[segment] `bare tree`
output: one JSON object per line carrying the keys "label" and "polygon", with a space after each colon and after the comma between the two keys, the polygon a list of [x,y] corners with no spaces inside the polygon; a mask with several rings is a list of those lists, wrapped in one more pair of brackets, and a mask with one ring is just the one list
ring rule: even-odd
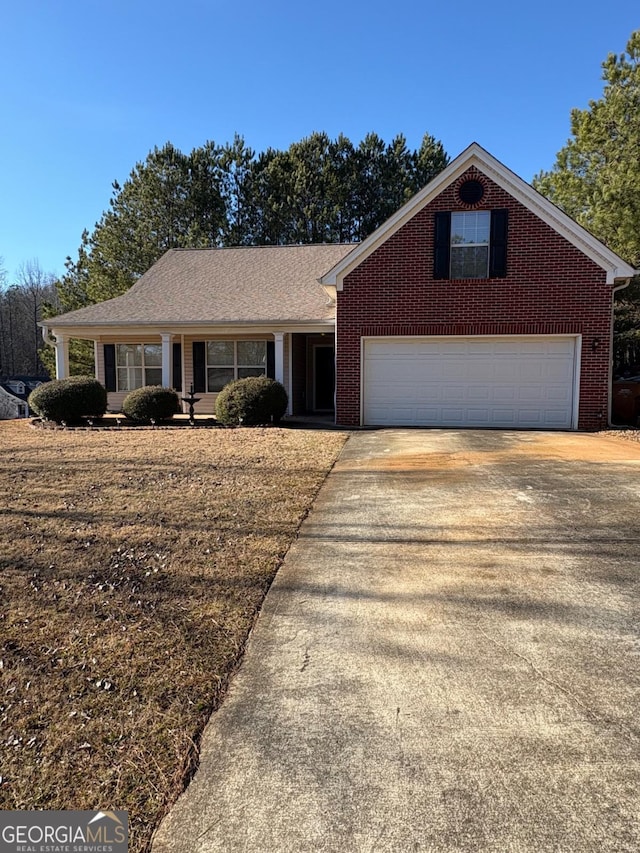
{"label": "bare tree", "polygon": [[[42,318],[42,311],[43,303],[55,297],[55,276],[43,272],[37,260],[31,260],[19,265],[17,276],[17,285],[23,307],[24,315],[29,318],[29,323],[31,327],[31,340],[32,346],[30,359],[32,368],[28,373],[32,375],[39,375],[42,371],[43,367],[39,357],[39,352],[43,343],[38,323]],[[25,345],[28,339],[25,334]]]}
{"label": "bare tree", "polygon": [[44,371],[40,353],[43,343],[38,323],[42,317],[42,310],[45,303],[54,303],[57,298],[54,275],[43,272],[37,260],[25,262],[19,267],[15,281],[9,285],[5,271],[0,270],[0,376],[20,374],[31,375],[40,375]]}

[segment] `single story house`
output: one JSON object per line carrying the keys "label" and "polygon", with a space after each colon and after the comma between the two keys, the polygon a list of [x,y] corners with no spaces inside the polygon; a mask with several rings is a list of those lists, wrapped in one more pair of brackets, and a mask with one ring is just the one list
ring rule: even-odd
{"label": "single story house", "polygon": [[95,343],[96,375],[109,391],[109,408],[118,411],[127,392],[144,384],[163,384],[183,392],[193,386],[201,400],[196,411],[213,412],[216,394],[231,379],[267,373],[287,386],[290,414],[335,412],[336,423],[347,426],[453,426],[592,430],[608,424],[611,402],[612,307],[614,291],[625,286],[637,271],[482,148],[474,143],[361,244],[170,250],[121,297],[46,320],[46,332],[55,339],[57,376],[68,373],[68,338],[87,338]]}

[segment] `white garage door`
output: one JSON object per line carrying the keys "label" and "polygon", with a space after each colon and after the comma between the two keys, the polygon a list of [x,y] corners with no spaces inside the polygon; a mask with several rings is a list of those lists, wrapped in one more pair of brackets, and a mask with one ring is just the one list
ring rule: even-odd
{"label": "white garage door", "polygon": [[511,336],[507,337],[365,338],[363,356],[363,424],[368,425],[399,425],[490,427],[520,427],[558,429],[572,428],[576,377],[576,341],[574,337]]}

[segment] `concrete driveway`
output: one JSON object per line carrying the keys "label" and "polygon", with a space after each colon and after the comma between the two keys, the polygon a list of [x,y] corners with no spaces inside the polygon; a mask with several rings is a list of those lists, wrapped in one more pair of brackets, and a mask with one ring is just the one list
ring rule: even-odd
{"label": "concrete driveway", "polygon": [[359,851],[636,852],[640,849],[640,511],[640,443],[583,434],[485,431],[397,431],[362,432],[351,437],[268,595],[243,664],[220,711],[214,715],[204,738],[200,771],[158,832],[153,853]]}

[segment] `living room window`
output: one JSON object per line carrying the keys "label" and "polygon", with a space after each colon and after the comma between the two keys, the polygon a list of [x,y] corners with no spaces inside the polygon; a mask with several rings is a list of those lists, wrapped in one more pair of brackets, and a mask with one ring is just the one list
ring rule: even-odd
{"label": "living room window", "polygon": [[117,391],[131,391],[146,385],[162,385],[162,348],[161,344],[116,344],[116,365]]}
{"label": "living room window", "polygon": [[267,341],[208,341],[206,345],[206,361],[207,391],[215,393],[221,391],[224,386],[235,379],[266,375],[267,359]]}
{"label": "living room window", "polygon": [[490,228],[490,212],[486,211],[474,212],[451,213],[450,265],[450,278],[488,278]]}

